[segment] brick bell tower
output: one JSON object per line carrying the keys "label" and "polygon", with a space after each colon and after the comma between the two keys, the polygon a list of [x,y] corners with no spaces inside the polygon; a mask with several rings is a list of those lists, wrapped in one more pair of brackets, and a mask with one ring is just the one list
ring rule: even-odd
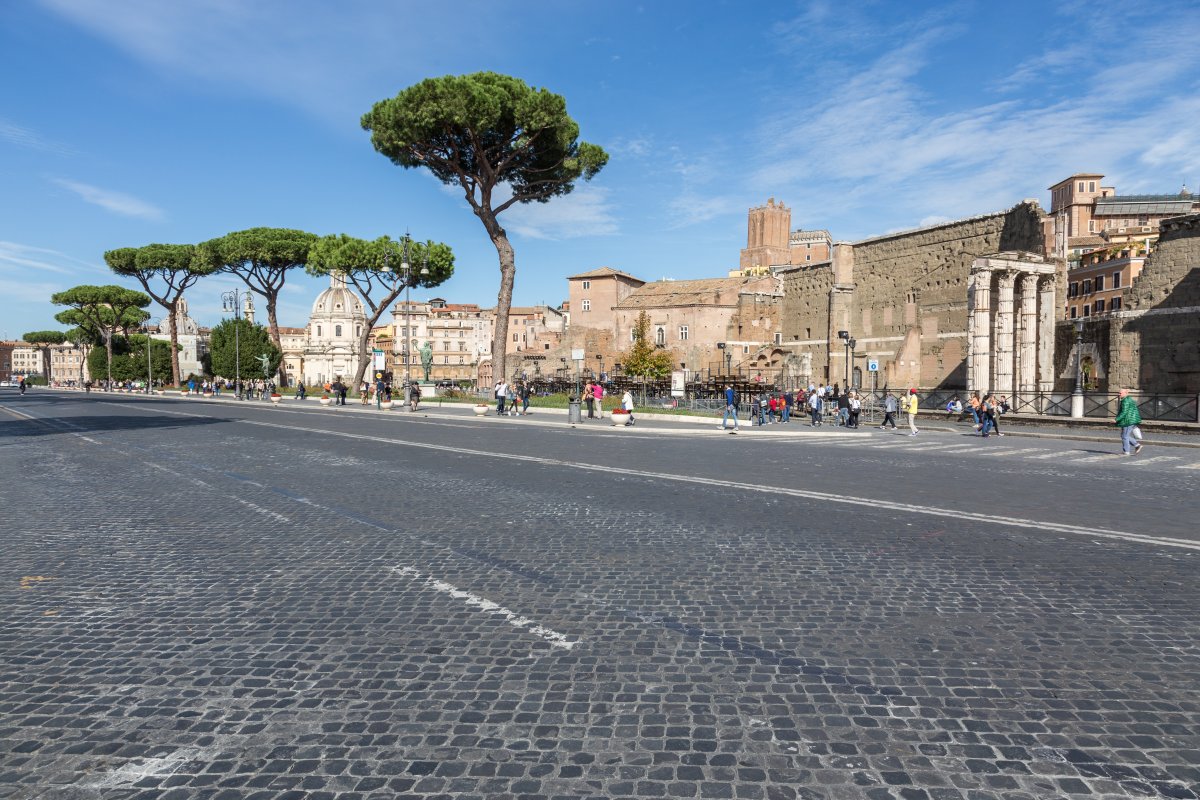
{"label": "brick bell tower", "polygon": [[747,246],[740,251],[739,269],[744,270],[759,269],[764,272],[772,264],[789,264],[789,243],[791,220],[791,210],[781,202],[777,204],[771,197],[766,205],[751,208],[748,213]]}

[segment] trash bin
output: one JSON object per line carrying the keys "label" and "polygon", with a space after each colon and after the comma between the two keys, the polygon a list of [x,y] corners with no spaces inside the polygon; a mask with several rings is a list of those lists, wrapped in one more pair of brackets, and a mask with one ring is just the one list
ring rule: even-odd
{"label": "trash bin", "polygon": [[568,416],[568,424],[582,423],[581,405],[580,399],[576,397],[569,397]]}

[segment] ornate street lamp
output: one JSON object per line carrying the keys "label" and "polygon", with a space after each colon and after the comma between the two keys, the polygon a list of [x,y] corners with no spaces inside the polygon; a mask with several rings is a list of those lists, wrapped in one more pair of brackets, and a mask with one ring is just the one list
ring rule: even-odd
{"label": "ornate street lamp", "polygon": [[1075,384],[1071,399],[1070,417],[1075,418],[1082,418],[1084,414],[1084,404],[1082,370],[1082,364],[1081,360],[1083,323],[1083,319],[1076,319],[1074,323],[1075,339]]}
{"label": "ornate street lamp", "polygon": [[839,330],[837,334],[839,338],[843,340],[846,349],[845,368],[845,376],[843,386],[844,389],[849,386],[850,366],[850,333],[846,330]]}
{"label": "ornate street lamp", "polygon": [[149,395],[152,393],[152,383],[153,385],[151,358],[152,340],[150,336],[150,332],[151,328],[158,327],[161,323],[161,319],[147,319],[144,323],[146,334],[147,363],[148,377],[145,393]]}
{"label": "ornate street lamp", "polygon": [[235,318],[235,399],[242,400],[240,376],[240,331],[241,297],[240,288],[236,288],[222,293],[223,310],[228,312],[232,310]]}
{"label": "ornate street lamp", "polygon": [[[412,267],[409,261],[410,257],[410,235],[407,230],[403,239],[403,246],[400,270],[397,276],[403,282],[405,290],[405,332],[401,352],[404,359],[405,371],[405,384],[406,390],[411,381],[411,371],[410,367],[412,335],[411,328],[411,297]],[[428,268],[428,256],[427,251],[423,257],[422,267],[418,274],[423,278],[430,274]],[[388,273],[392,272],[389,262],[390,253],[385,252],[383,272]]]}

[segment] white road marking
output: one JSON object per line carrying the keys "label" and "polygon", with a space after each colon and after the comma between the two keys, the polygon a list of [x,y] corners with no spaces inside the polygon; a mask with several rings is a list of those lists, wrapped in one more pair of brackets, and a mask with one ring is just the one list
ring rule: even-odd
{"label": "white road marking", "polygon": [[1022,454],[1040,452],[1042,448],[1022,448],[1020,449],[998,449],[982,451],[979,454],[990,456],[1012,456]]}
{"label": "white road marking", "polygon": [[515,627],[525,629],[545,640],[554,647],[569,650],[579,643],[568,639],[565,635],[545,627],[525,617],[521,616],[494,602],[458,588],[448,583],[423,575],[412,567],[390,567],[392,572],[403,577],[411,578],[422,583],[428,588],[446,594],[471,606],[485,613],[500,617]]}
{"label": "white road marking", "polygon": [[[1071,463],[1094,463],[1124,458],[1124,454],[1110,453],[1105,454],[1095,455],[1088,457],[1075,459],[1071,459]],[[1083,452],[1087,451],[1079,451]]]}
{"label": "white road marking", "polygon": [[45,425],[56,431],[63,432],[75,437],[96,445],[102,444],[95,439],[74,431],[68,430],[62,430],[62,427],[56,427],[56,424],[67,428],[74,427],[80,427],[64,420],[55,418],[52,423],[50,420],[38,417],[7,407],[0,407],[4,411],[13,415],[13,416]]}
{"label": "white road marking", "polygon": [[1073,454],[1081,454],[1087,451],[1073,450],[1062,452],[1051,451],[1039,455],[1035,455],[1025,456],[1026,459],[1046,459],[1057,458],[1066,459]]}
{"label": "white road marking", "polygon": [[1177,456],[1159,456],[1148,458],[1132,458],[1125,463],[1131,467],[1144,465],[1169,461],[1177,461],[1181,458]]}
{"label": "white road marking", "polygon": [[[1167,537],[1158,537],[1116,530],[1006,516],[985,514],[957,509],[911,504],[875,498],[744,483],[707,477],[672,474],[571,461],[530,455],[498,452],[383,437],[378,435],[359,434],[246,419],[232,419],[228,422],[293,431],[303,431],[337,437],[403,446],[420,449],[574,469],[584,471],[693,484],[709,487],[717,486],[750,492],[780,495],[825,502],[955,519],[1051,532],[1090,536],[1200,551],[1200,541]],[[160,413],[188,417],[209,418],[203,415],[154,409]]]}
{"label": "white road marking", "polygon": [[1200,462],[1186,465],[1177,465],[1176,468],[1181,469],[1200,469]]}

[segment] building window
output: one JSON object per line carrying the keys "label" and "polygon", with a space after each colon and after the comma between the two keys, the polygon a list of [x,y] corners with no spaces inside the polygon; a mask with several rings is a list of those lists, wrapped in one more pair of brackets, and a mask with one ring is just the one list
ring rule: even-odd
{"label": "building window", "polygon": [[335,328],[335,333],[334,335],[336,339],[342,337],[342,325],[336,325]]}
{"label": "building window", "polygon": [[513,336],[513,341],[515,342],[519,342],[519,334],[514,333]]}
{"label": "building window", "polygon": [[684,325],[679,327],[679,339],[682,341],[686,341],[689,335],[689,331],[688,326]]}
{"label": "building window", "polygon": [[1091,192],[1095,192],[1096,188],[1096,183],[1093,181],[1089,181],[1088,186],[1088,191]]}
{"label": "building window", "polygon": [[1089,279],[1082,281],[1082,293],[1086,295],[1092,293],[1092,281]]}
{"label": "building window", "polygon": [[584,280],[582,286],[583,290],[589,290],[590,288],[591,282],[588,280]]}
{"label": "building window", "polygon": [[1083,181],[1079,181],[1078,184],[1078,191],[1082,193],[1084,190],[1084,185],[1085,185]]}
{"label": "building window", "polygon": [[1117,272],[1112,273],[1112,288],[1114,289],[1121,288],[1121,272],[1117,271]]}
{"label": "building window", "polygon": [[1094,287],[1095,291],[1102,291],[1104,288],[1104,275],[1097,275],[1095,278]]}
{"label": "building window", "polygon": [[1088,231],[1094,233],[1096,229],[1095,224],[1095,220],[1088,220]]}
{"label": "building window", "polygon": [[583,299],[581,305],[581,309],[584,313],[590,311],[591,304],[589,299]]}
{"label": "building window", "polygon": [[1077,316],[1077,307],[1073,306],[1070,309],[1070,318],[1074,320]]}
{"label": "building window", "polygon": [[1086,305],[1082,305],[1082,317],[1086,317],[1090,316],[1090,306]]}
{"label": "building window", "polygon": [[663,345],[665,344],[665,329],[659,326],[656,330],[656,344]]}
{"label": "building window", "polygon": [[1111,299],[1109,306],[1111,311],[1116,311],[1121,309],[1122,305],[1122,298],[1118,296]]}
{"label": "building window", "polygon": [[782,333],[774,333],[774,344],[779,345],[782,343]]}
{"label": "building window", "polygon": [[1069,284],[1068,297],[1071,298],[1078,296],[1078,292],[1079,286],[1078,282],[1073,282]]}
{"label": "building window", "polygon": [[318,338],[322,336],[322,326],[318,325],[316,327],[316,335]]}
{"label": "building window", "polygon": [[1098,300],[1094,302],[1093,309],[1095,313],[1103,313],[1105,304],[1104,300]]}

